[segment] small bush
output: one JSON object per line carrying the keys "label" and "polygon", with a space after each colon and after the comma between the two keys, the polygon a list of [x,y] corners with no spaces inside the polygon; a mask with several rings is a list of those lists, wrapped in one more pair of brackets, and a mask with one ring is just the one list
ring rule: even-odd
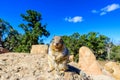
{"label": "small bush", "polygon": [[120,62],[120,53],[118,53],[112,52],[110,57],[111,59],[112,60]]}
{"label": "small bush", "polygon": [[112,47],[111,54],[110,56],[111,60],[112,60],[120,62],[120,45],[118,46],[116,46]]}

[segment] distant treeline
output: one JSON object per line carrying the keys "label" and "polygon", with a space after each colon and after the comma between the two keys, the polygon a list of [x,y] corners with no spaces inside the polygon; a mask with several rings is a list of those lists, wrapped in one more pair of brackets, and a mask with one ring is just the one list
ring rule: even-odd
{"label": "distant treeline", "polygon": [[120,61],[120,45],[118,45],[112,44],[114,43],[109,40],[111,39],[107,37],[107,36],[99,34],[100,33],[94,32],[89,32],[88,34],[84,34],[82,35],[78,33],[75,33],[69,36],[63,36],[63,39],[71,54],[73,54],[75,57],[75,61],[78,61],[79,53],[78,55],[79,51],[79,48],[82,46],[86,46],[90,48],[93,52],[95,55],[97,59],[102,60],[107,60]]}

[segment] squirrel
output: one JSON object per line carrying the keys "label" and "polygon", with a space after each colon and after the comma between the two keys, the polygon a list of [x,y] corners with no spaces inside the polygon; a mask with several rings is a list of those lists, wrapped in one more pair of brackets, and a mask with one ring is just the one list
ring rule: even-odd
{"label": "squirrel", "polygon": [[64,43],[64,41],[63,41],[61,36],[54,36],[54,37],[51,42],[48,50],[48,62],[50,69],[48,72],[50,72],[54,70],[58,72],[56,73],[63,73],[68,69],[68,65],[67,64],[69,60],[69,52],[67,48]]}

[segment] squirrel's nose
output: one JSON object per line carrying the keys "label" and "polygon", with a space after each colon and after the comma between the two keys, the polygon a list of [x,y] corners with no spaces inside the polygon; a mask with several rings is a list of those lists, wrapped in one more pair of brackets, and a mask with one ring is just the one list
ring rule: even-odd
{"label": "squirrel's nose", "polygon": [[60,43],[56,43],[56,46],[60,45],[58,44]]}

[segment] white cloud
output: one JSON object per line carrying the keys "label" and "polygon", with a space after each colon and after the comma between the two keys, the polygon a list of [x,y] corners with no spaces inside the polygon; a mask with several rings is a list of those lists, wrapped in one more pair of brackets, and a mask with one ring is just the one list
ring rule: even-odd
{"label": "white cloud", "polygon": [[76,16],[72,18],[71,17],[67,17],[66,16],[65,21],[76,23],[78,22],[82,22],[83,21],[83,17],[79,16]]}
{"label": "white cloud", "polygon": [[97,10],[93,10],[90,12],[94,13],[98,13],[98,11]]}
{"label": "white cloud", "polygon": [[101,12],[100,14],[101,16],[107,14],[106,12]]}
{"label": "white cloud", "polygon": [[118,4],[112,4],[110,5],[109,5],[101,9],[101,11],[108,12],[110,12],[120,8],[120,5]]}
{"label": "white cloud", "polygon": [[116,4],[114,3],[110,5],[107,5],[107,6],[103,8],[98,11],[96,10],[92,10],[92,13],[99,13],[101,16],[107,14],[109,12],[116,10],[120,8],[120,4]]}

